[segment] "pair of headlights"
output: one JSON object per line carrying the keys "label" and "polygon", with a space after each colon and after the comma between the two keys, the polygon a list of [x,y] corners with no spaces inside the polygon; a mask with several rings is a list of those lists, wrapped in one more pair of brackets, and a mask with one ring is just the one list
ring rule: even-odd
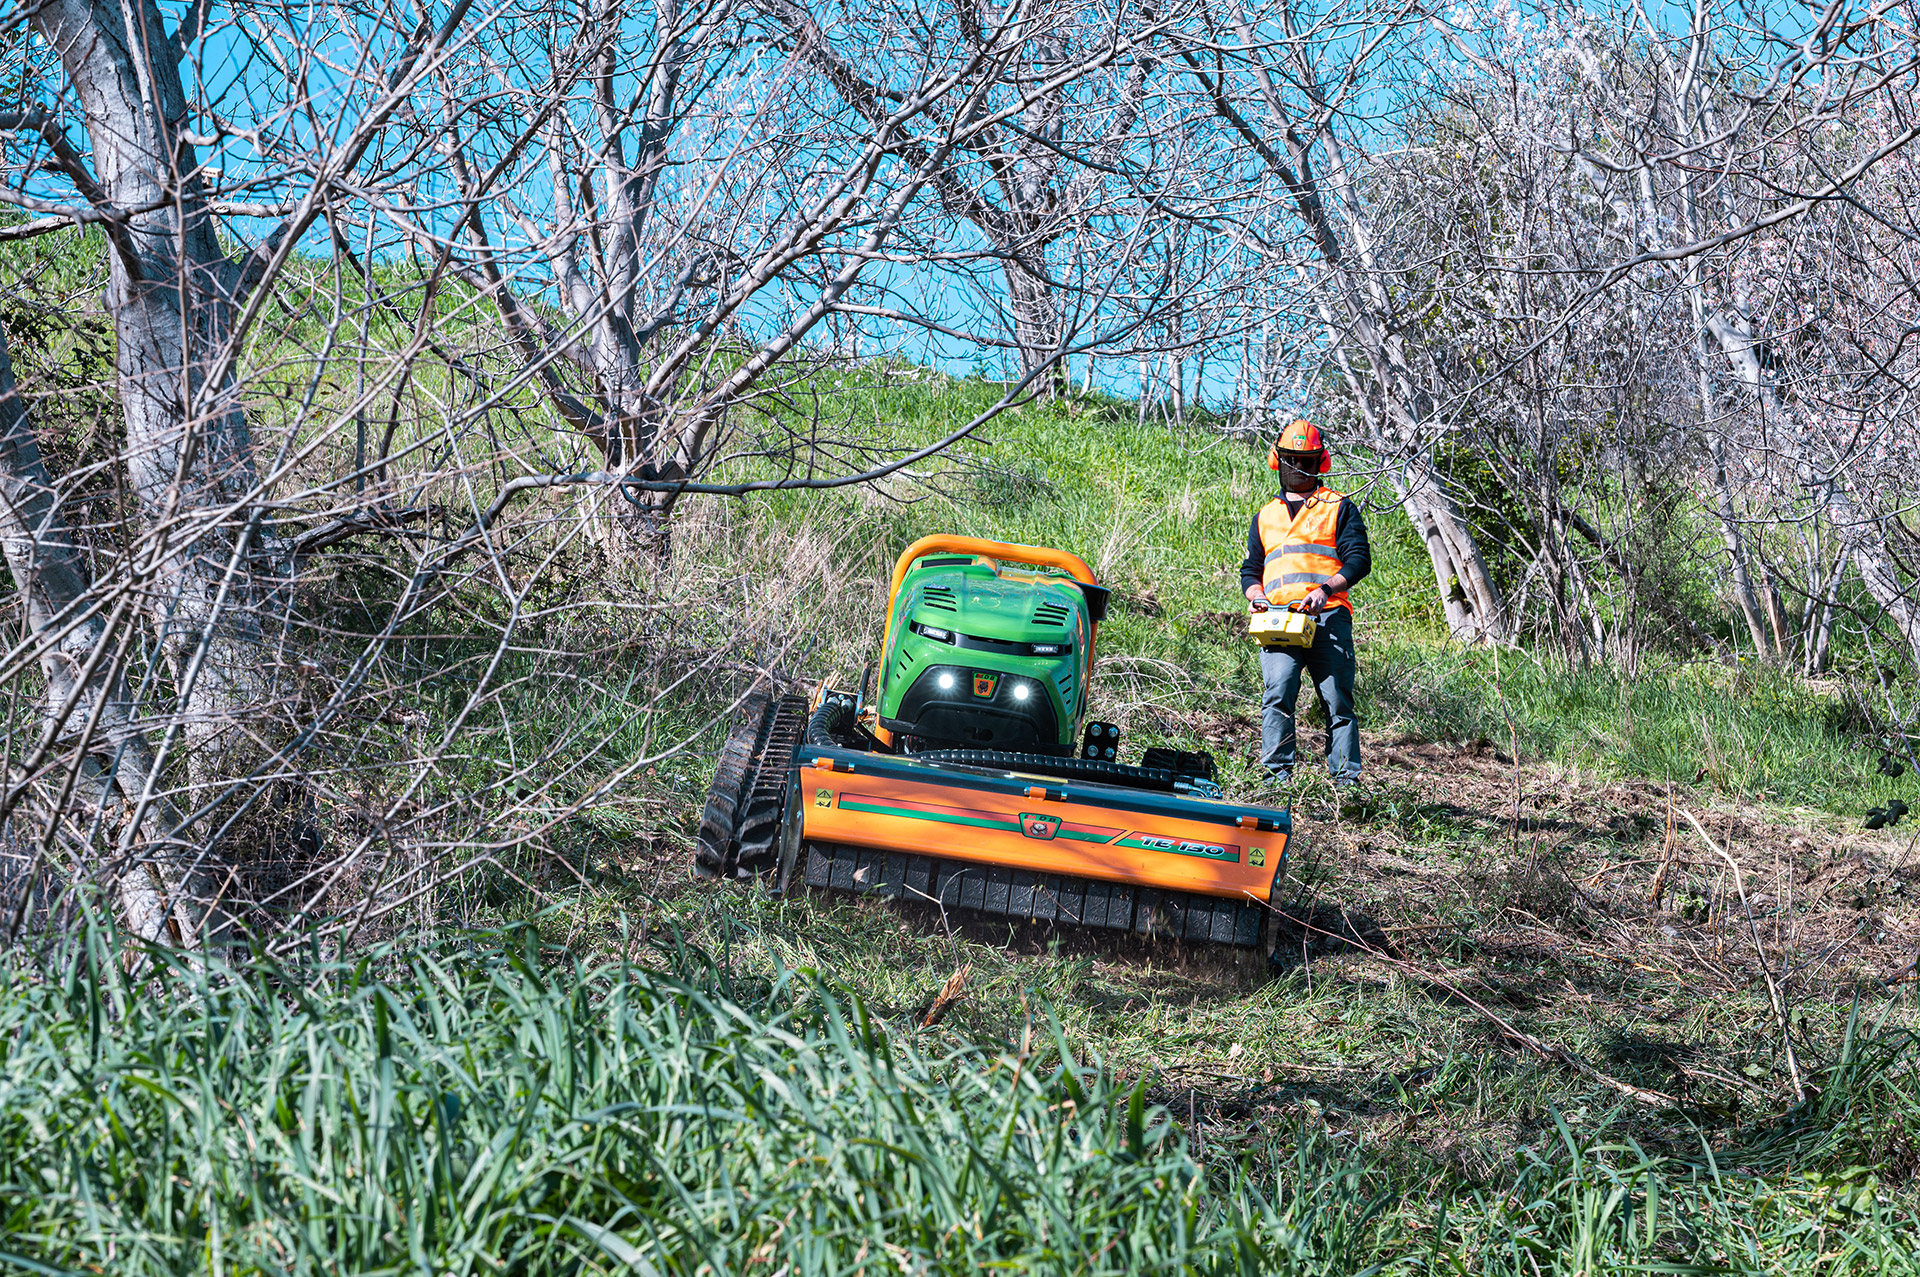
{"label": "pair of headlights", "polygon": [[[1025,702],[1033,696],[1037,689],[1036,685],[1026,680],[1011,680],[1010,695],[1015,702]],[[950,672],[943,672],[936,678],[936,686],[943,692],[953,692],[958,686],[957,676]]]}

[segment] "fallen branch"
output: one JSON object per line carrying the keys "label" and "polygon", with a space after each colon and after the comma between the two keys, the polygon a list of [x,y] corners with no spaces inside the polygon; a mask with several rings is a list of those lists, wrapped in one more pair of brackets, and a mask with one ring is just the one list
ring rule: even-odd
{"label": "fallen branch", "polygon": [[1780,993],[1772,975],[1766,954],[1762,946],[1744,888],[1742,873],[1736,861],[1713,841],[1699,821],[1689,811],[1684,813],[1708,848],[1726,862],[1732,870],[1736,887],[1749,927],[1752,941],[1769,996],[1769,1001],[1780,1028],[1782,1040],[1797,1103],[1805,1103],[1806,1090],[1791,1037],[1790,1022]]}
{"label": "fallen branch", "polygon": [[1606,874],[1620,870],[1658,862],[1659,858],[1640,858],[1608,865],[1594,871],[1577,880],[1578,885],[1587,888],[1595,888]]}

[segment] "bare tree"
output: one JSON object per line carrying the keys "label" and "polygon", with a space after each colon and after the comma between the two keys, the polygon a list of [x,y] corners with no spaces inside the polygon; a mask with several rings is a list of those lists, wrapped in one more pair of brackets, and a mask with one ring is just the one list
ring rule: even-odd
{"label": "bare tree", "polygon": [[876,37],[907,40],[878,61],[905,78],[857,88],[825,35],[788,7],[775,27],[718,0],[706,5],[669,4],[640,19],[613,5],[543,7],[535,20],[491,29],[437,73],[435,97],[409,116],[421,153],[408,212],[369,209],[352,236],[387,223],[498,307],[526,372],[573,436],[590,442],[657,538],[674,503],[729,459],[776,458],[797,485],[870,477],[880,463],[856,438],[818,430],[803,440],[785,435],[773,406],[820,349],[809,340],[841,323],[869,323],[975,341],[978,329],[942,316],[955,274],[983,261],[1004,269],[1026,359],[1007,402],[1047,381],[1069,341],[1038,256],[1073,223],[1049,174],[1064,167],[1057,136],[1009,182],[1035,204],[1016,230],[982,247],[953,243],[943,211],[961,196],[955,172],[1027,125],[1058,117],[1074,86],[1109,73],[1133,51],[1127,35],[1070,43],[1072,12],[1039,6],[1011,10],[986,29],[950,24],[926,47],[900,35],[914,24],[881,22]]}
{"label": "bare tree", "polygon": [[1237,7],[1218,13],[1206,43],[1183,52],[1183,62],[1223,123],[1233,130],[1280,188],[1306,247],[1304,275],[1336,369],[1350,396],[1369,447],[1380,457],[1396,499],[1428,551],[1450,631],[1465,642],[1505,641],[1512,631],[1506,604],[1452,483],[1433,457],[1446,428],[1431,386],[1419,373],[1380,262],[1379,241],[1355,166],[1366,150],[1354,137],[1356,95],[1401,37],[1412,11],[1343,10],[1309,17],[1284,4],[1257,17]]}
{"label": "bare tree", "polygon": [[[969,0],[952,5],[950,20],[928,23],[891,3],[863,10],[789,0],[762,0],[761,9],[777,27],[776,45],[811,67],[850,113],[877,127],[916,92],[910,77],[926,67],[968,65],[978,68],[977,103],[956,97],[928,106],[927,135],[952,139],[932,182],[943,214],[984,241],[984,251],[970,254],[995,277],[979,288],[990,314],[1003,310],[1022,376],[1044,373],[1043,387],[1051,394],[1066,384],[1062,354],[1072,342],[1073,314],[1098,308],[1105,271],[1088,268],[1083,245],[1060,252],[1102,219],[1144,214],[1142,197],[1185,167],[1182,156],[1149,153],[1167,123],[1157,101],[1158,41],[1179,16],[1148,6],[1098,10],[1076,0],[1024,0],[995,11]],[[904,156],[925,153],[926,140],[905,141]],[[963,238],[949,230],[931,243]],[[993,338],[977,328],[969,334],[974,341]],[[969,119],[966,111],[983,112],[991,118]]]}
{"label": "bare tree", "polygon": [[[65,726],[75,712],[108,734],[107,775],[131,803],[128,838],[172,837],[198,814],[221,812],[208,827],[217,831],[258,800],[277,770],[268,726],[280,634],[289,604],[289,557],[272,524],[271,475],[262,475],[238,367],[272,279],[319,213],[325,188],[350,179],[378,128],[421,63],[436,56],[450,28],[420,21],[394,45],[390,71],[343,133],[291,164],[249,174],[281,199],[243,212],[284,216],[255,243],[230,250],[202,146],[218,147],[226,119],[190,95],[181,60],[207,14],[196,8],[177,29],[153,3],[118,5],[55,0],[25,14],[38,40],[17,45],[21,107],[0,119],[15,134],[12,202],[42,215],[13,237],[85,225],[103,228],[126,483],[136,501],[139,534],[105,592],[96,591],[67,549],[54,490],[29,448],[17,399],[8,411],[19,485],[14,513],[33,590],[29,646],[48,675],[48,720]],[[138,933],[151,938],[168,917],[180,943],[224,926],[206,911],[229,885],[217,870],[219,838],[204,834],[179,870],[157,871],[158,904],[129,879],[120,884]],[[165,665],[171,707],[157,723],[130,726],[121,676],[128,636],[101,621],[127,622],[127,599],[135,600]],[[70,774],[102,742],[81,738]],[[185,789],[170,779],[175,757],[185,763]],[[176,813],[168,792],[180,794],[187,815]],[[121,866],[161,861],[136,854]]]}

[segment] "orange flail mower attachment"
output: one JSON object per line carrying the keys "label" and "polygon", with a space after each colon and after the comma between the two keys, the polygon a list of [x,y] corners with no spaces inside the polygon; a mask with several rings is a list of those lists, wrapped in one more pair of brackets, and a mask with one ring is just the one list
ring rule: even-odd
{"label": "orange flail mower attachment", "polygon": [[855,771],[841,770],[846,757],[837,749],[806,747],[801,752],[800,836],[809,848],[808,885],[858,890],[1005,915],[1049,919],[1241,944],[1255,944],[1290,838],[1287,815],[1204,798],[861,754]]}

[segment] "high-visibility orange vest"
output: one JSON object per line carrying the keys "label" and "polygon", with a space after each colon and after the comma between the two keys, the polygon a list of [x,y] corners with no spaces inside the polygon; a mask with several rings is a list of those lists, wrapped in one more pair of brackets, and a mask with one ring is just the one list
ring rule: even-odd
{"label": "high-visibility orange vest", "polygon": [[[1323,486],[1306,499],[1297,516],[1291,513],[1284,498],[1275,498],[1259,511],[1258,524],[1264,555],[1263,588],[1270,604],[1280,608],[1303,598],[1316,586],[1323,585],[1342,569],[1336,546],[1336,529],[1343,495]],[[1346,592],[1328,594],[1328,607],[1352,607]]]}

